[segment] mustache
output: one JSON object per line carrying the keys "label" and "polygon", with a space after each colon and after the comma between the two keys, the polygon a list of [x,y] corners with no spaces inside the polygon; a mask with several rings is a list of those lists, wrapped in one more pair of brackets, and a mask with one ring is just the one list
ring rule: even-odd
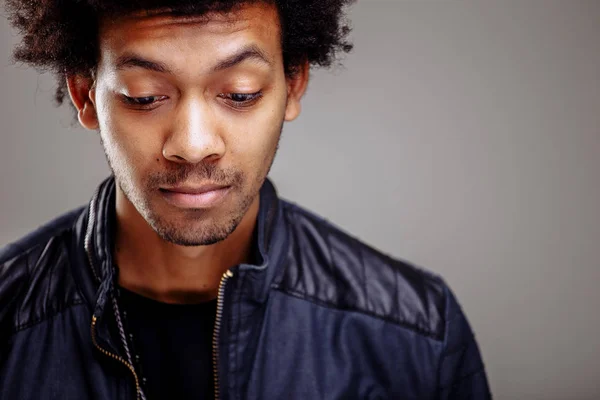
{"label": "mustache", "polygon": [[240,186],[243,181],[243,174],[239,171],[232,169],[222,169],[213,164],[199,163],[201,164],[171,164],[165,172],[156,172],[149,175],[147,179],[147,186],[153,188],[159,187],[164,185],[169,186],[177,186],[186,182],[204,182],[208,181],[216,184],[230,186]]}

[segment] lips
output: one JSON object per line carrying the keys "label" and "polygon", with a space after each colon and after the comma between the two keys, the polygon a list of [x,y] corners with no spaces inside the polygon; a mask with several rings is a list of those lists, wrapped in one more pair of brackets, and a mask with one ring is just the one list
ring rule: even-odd
{"label": "lips", "polygon": [[162,191],[195,195],[197,195],[209,192],[223,189],[229,187],[225,185],[211,184],[204,184],[206,185],[194,186],[183,186],[169,187],[161,188]]}
{"label": "lips", "polygon": [[204,209],[214,207],[224,200],[231,188],[230,186],[215,184],[204,184],[202,185],[183,185],[171,187],[161,187],[160,191],[164,199],[170,204],[178,208],[193,209]]}

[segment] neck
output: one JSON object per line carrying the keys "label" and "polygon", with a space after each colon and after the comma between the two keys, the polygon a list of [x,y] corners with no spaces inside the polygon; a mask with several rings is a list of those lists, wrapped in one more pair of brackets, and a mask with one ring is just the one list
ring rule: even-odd
{"label": "neck", "polygon": [[258,214],[259,198],[257,197],[234,232],[224,240],[213,245],[192,247],[173,244],[160,238],[137,211],[118,187],[116,200],[117,222],[115,249],[115,257],[119,270],[119,284],[126,289],[156,300],[169,303],[198,303],[208,301],[217,297],[221,277],[230,267],[250,261],[253,235]]}

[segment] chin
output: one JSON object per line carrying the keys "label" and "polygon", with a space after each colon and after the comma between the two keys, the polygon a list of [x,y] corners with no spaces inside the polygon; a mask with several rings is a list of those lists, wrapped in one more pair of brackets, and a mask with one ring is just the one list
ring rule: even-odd
{"label": "chin", "polygon": [[212,218],[204,215],[206,210],[200,210],[200,212],[194,216],[176,220],[170,220],[163,218],[152,218],[147,221],[160,238],[171,243],[182,246],[205,246],[217,243],[226,239],[238,226],[242,218]]}
{"label": "chin", "polygon": [[222,241],[226,239],[226,237],[219,236],[205,237],[194,237],[180,236],[164,235],[160,235],[162,240],[180,246],[191,247],[208,246],[213,245]]}
{"label": "chin", "polygon": [[164,240],[171,243],[182,246],[208,246],[223,241],[231,234],[234,229],[218,228],[213,227],[201,230],[197,229],[176,228],[172,227],[169,228],[157,227],[159,229],[155,229],[156,233]]}

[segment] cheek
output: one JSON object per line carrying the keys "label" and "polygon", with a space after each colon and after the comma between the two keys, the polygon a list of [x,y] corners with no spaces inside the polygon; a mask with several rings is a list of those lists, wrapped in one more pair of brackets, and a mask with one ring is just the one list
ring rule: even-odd
{"label": "cheek", "polygon": [[249,156],[254,163],[259,163],[263,162],[264,157],[273,153],[277,145],[281,131],[281,127],[285,116],[286,98],[286,92],[283,85],[270,93],[268,98],[264,97],[264,103],[258,105],[257,109],[249,112],[236,113],[222,116],[222,121],[228,121],[223,130],[228,135],[227,143],[231,154],[235,156],[245,158]]}
{"label": "cheek", "polygon": [[262,172],[263,165],[268,162],[274,153],[279,139],[284,113],[284,108],[280,106],[277,107],[271,107],[258,110],[250,117],[238,116],[234,119],[230,119],[225,129],[228,133],[228,138],[227,142],[229,155],[233,163],[246,169],[247,174],[257,174]]}
{"label": "cheek", "polygon": [[159,125],[156,121],[149,121],[146,115],[140,115],[125,109],[116,104],[118,100],[108,96],[107,92],[99,92],[97,98],[99,106],[98,111],[98,117],[101,133],[105,142],[105,146],[110,146],[112,151],[128,163],[133,167],[138,167],[145,162],[156,159],[155,154],[160,154],[160,141],[154,132]]}

